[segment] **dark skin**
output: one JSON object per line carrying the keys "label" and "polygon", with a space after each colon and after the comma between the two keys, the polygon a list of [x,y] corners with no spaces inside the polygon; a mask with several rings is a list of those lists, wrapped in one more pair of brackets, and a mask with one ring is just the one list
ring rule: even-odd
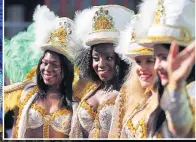
{"label": "dark skin", "polygon": [[[99,77],[99,79],[103,82],[102,86],[101,86],[95,90],[91,96],[87,99],[87,103],[91,105],[94,109],[95,110],[97,110],[98,106],[102,104],[107,100],[108,100],[116,96],[117,96],[118,92],[116,91],[114,91],[110,93],[103,93],[106,91],[102,90],[107,86],[111,85],[111,83],[115,76],[116,72],[115,65],[116,67],[115,54],[114,49],[112,45],[113,44],[104,44],[100,45],[96,45],[93,49],[92,54],[93,61],[92,66],[94,70]],[[108,135],[101,130],[100,133],[100,137],[104,138],[105,137]],[[94,130],[93,130],[89,133],[89,137],[92,138],[93,136]]]}
{"label": "dark skin", "polygon": [[[45,115],[49,115],[56,112],[61,109],[64,109],[59,107],[61,97],[60,96],[60,92],[59,87],[58,87],[61,82],[63,78],[61,70],[60,61],[59,56],[56,54],[47,52],[42,60],[42,65],[41,63],[40,68],[41,74],[45,84],[48,85],[47,93],[46,98],[43,99],[39,98],[34,101],[33,104],[35,104],[41,108],[45,113]],[[28,138],[43,138],[43,125],[39,127],[34,129],[28,128],[25,133],[25,137]],[[52,138],[68,138],[69,136],[62,133],[55,131],[50,125],[49,127],[49,136]],[[12,136],[13,137],[15,137],[15,124],[14,126]],[[18,113],[18,110],[16,110],[16,113]]]}

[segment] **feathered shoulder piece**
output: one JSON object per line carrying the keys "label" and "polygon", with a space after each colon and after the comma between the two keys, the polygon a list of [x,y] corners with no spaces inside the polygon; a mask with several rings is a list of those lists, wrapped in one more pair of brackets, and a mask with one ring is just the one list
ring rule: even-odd
{"label": "feathered shoulder piece", "polygon": [[27,84],[34,83],[33,79],[31,78],[29,79],[27,79],[21,82],[16,83],[11,85],[5,86],[4,87],[4,111],[12,110],[13,109],[17,107],[21,96],[22,92],[24,88]]}

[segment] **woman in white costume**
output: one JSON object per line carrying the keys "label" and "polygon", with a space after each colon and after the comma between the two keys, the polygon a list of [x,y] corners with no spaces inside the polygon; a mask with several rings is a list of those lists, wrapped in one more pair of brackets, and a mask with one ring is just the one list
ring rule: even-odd
{"label": "woman in white costume", "polygon": [[[12,133],[12,138],[65,138],[69,137],[70,127],[71,127],[72,109],[72,99],[73,95],[72,86],[74,75],[74,63],[73,65],[74,55],[73,50],[76,44],[73,40],[73,33],[74,25],[72,20],[66,17],[60,18],[56,16],[45,6],[38,6],[33,15],[34,21],[35,42],[34,46],[35,50],[43,51],[43,55],[40,59],[36,68],[35,68],[29,73],[24,81],[5,87],[5,100],[9,100],[10,96],[14,95],[19,94],[15,101],[19,101],[16,106],[10,106],[8,101],[5,101],[5,110],[15,109],[15,121]],[[32,77],[36,77],[36,81],[32,79]]]}
{"label": "woman in white costume", "polygon": [[73,116],[72,128],[70,133],[70,137],[76,138],[80,137],[97,138],[107,138],[110,127],[112,116],[113,108],[115,101],[116,97],[125,78],[127,72],[129,68],[129,63],[121,59],[119,54],[114,51],[114,46],[118,41],[120,30],[124,29],[125,25],[129,22],[131,18],[134,14],[134,12],[124,7],[117,5],[106,5],[102,6],[95,6],[89,9],[86,9],[76,15],[76,34],[78,39],[82,44],[85,48],[81,51],[77,59],[77,64],[80,70],[81,76],[85,79],[92,82],[86,90],[81,88],[81,92],[83,97],[79,104],[77,111]]}

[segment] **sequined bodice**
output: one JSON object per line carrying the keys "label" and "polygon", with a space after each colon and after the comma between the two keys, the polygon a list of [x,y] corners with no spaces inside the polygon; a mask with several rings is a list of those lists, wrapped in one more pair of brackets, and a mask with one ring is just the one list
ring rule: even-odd
{"label": "sequined bodice", "polygon": [[[145,104],[145,101],[140,104],[141,105],[136,106],[135,111],[136,112],[132,114],[126,122],[124,126],[122,131],[126,134],[126,137],[131,138],[147,138],[147,124],[151,116],[152,112],[156,109],[157,105],[151,105],[152,101],[151,100],[152,97],[150,97]],[[154,104],[156,104],[155,102]],[[148,131],[150,131],[149,129]],[[157,137],[156,135],[155,137]]]}
{"label": "sequined bodice", "polygon": [[124,128],[124,130],[126,134],[127,137],[130,138],[146,138],[146,125],[145,120],[143,117],[142,119],[136,122],[134,122],[130,119],[128,120]]}
{"label": "sequined bodice", "polygon": [[43,129],[45,125],[48,125],[52,127],[55,131],[60,132],[67,135],[69,134],[71,122],[72,113],[69,111],[65,109],[61,110],[58,110],[55,112],[47,115],[43,109],[39,106],[33,103],[29,109],[28,114],[28,123],[27,128],[35,129],[36,128],[43,126]]}
{"label": "sequined bodice", "polygon": [[107,100],[98,107],[96,119],[98,122],[97,126],[98,125],[99,125],[98,128],[99,126],[99,130],[100,128],[103,132],[108,133],[110,128],[112,119],[112,115],[114,107],[116,97],[114,97],[112,98],[108,100]]}
{"label": "sequined bodice", "polygon": [[78,114],[78,117],[80,121],[80,123],[84,129],[88,132],[90,132],[92,129],[94,124],[94,120],[97,119],[99,123],[99,127],[104,131],[108,133],[110,127],[112,116],[113,107],[114,107],[115,98],[113,98],[106,101],[100,105],[99,106],[96,112],[91,105],[89,105],[84,99],[81,103]]}
{"label": "sequined bodice", "polygon": [[78,111],[78,116],[80,123],[85,130],[89,133],[93,126],[94,121],[96,113],[93,109],[94,108],[85,101],[87,100],[83,100],[81,103],[81,104]]}

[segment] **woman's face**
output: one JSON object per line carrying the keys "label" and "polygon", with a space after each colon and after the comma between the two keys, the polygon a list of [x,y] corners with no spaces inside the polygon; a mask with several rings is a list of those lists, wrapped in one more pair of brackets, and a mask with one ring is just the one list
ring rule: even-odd
{"label": "woman's face", "polygon": [[99,76],[100,80],[105,81],[109,81],[113,79],[116,73],[116,71],[115,64],[116,66],[115,59],[115,54],[114,49],[112,44],[101,44],[94,46],[94,47],[92,51],[92,60],[93,58],[92,66],[97,75]]}
{"label": "woman's face", "polygon": [[58,86],[61,82],[63,78],[62,77],[61,69],[60,60],[58,55],[54,53],[46,52],[45,56],[44,57],[41,62],[40,69],[43,80],[45,84],[51,86],[56,86],[54,85]]}
{"label": "woman's face", "polygon": [[161,83],[164,87],[168,82],[167,67],[167,57],[169,53],[169,50],[163,47],[165,46],[158,44],[154,46],[154,53],[156,58],[155,65],[154,67],[160,77],[161,81]]}
{"label": "woman's face", "polygon": [[154,56],[144,55],[140,56],[135,57],[136,65],[136,73],[140,82],[142,87],[145,88],[152,88],[155,82],[156,78],[156,71],[154,69],[154,63],[155,61]]}

